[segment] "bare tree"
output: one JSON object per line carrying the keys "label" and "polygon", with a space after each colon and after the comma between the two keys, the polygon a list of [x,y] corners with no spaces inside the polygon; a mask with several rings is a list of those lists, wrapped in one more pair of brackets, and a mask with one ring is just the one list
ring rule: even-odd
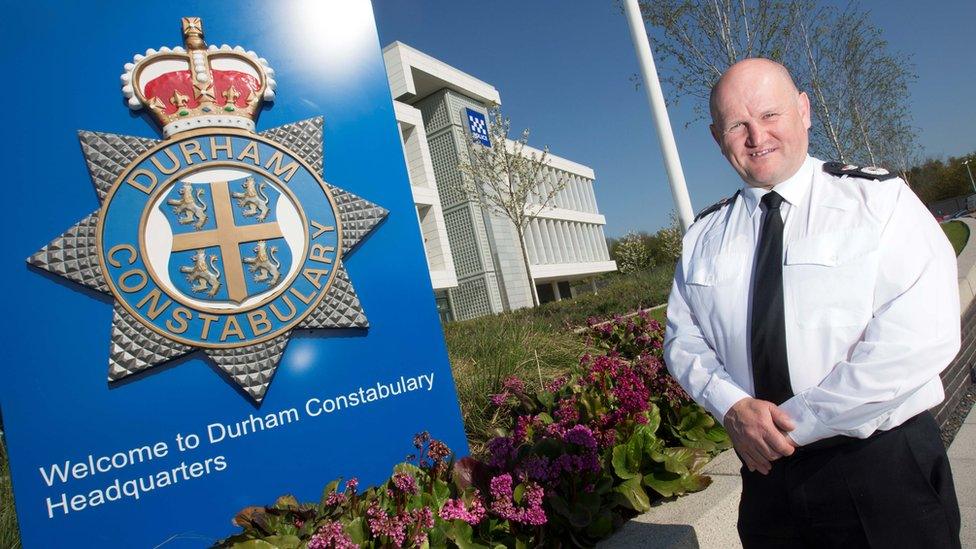
{"label": "bare tree", "polygon": [[801,23],[805,64],[796,62],[801,68],[796,74],[799,86],[810,91],[815,124],[811,137],[811,147],[818,152],[828,156],[828,151],[844,162],[881,164],[897,169],[905,178],[915,153],[915,133],[908,104],[909,93],[908,84],[917,78],[910,60],[906,55],[891,51],[880,29],[872,23],[869,13],[853,2],[844,10],[828,7],[809,13]]}
{"label": "bare tree", "polygon": [[784,61],[797,46],[798,36],[797,29],[800,16],[810,10],[810,0],[788,1],[754,0],[649,0],[639,2],[645,23],[660,32],[654,37],[655,51],[661,58],[663,81],[676,91],[675,100],[687,96],[699,99],[693,107],[700,119],[708,116],[707,100],[712,86],[726,69],[739,60],[752,57],[764,57],[779,61]]}
{"label": "bare tree", "polygon": [[832,94],[837,89],[828,84],[831,65],[823,59],[822,46],[825,40],[825,33],[828,29],[819,25],[812,28],[807,22],[800,21],[800,28],[803,46],[802,51],[806,58],[807,66],[807,87],[810,91],[812,112],[819,125],[819,130],[815,128],[811,133],[811,144],[815,150],[831,150],[836,153],[835,158],[843,162],[848,162],[846,148],[841,141],[839,125],[843,119],[838,101]]}
{"label": "bare tree", "polygon": [[844,9],[829,6],[818,8],[809,0],[789,1],[761,0],[649,0],[640,3],[644,20],[650,26],[657,52],[662,56],[663,81],[671,86],[675,99],[689,96],[697,100],[694,106],[698,118],[707,117],[709,91],[720,75],[735,62],[750,57],[764,57],[781,62],[790,69],[799,87],[810,93],[813,121],[810,147],[815,153],[846,162],[880,164],[895,168],[905,177],[917,150],[908,102],[908,85],[917,78],[909,58],[891,50],[880,29],[871,22],[870,13],[853,1]]}
{"label": "bare tree", "polygon": [[486,209],[509,220],[514,227],[519,244],[533,303],[538,306],[539,300],[531,270],[525,239],[526,229],[531,218],[546,209],[551,207],[556,196],[566,185],[566,179],[550,174],[548,146],[540,152],[526,149],[530,131],[526,129],[515,139],[509,139],[511,123],[496,105],[488,110],[488,133],[490,146],[483,145],[479,138],[473,136],[468,144],[468,156],[460,162],[459,167],[464,177],[464,190],[471,199],[479,201]]}

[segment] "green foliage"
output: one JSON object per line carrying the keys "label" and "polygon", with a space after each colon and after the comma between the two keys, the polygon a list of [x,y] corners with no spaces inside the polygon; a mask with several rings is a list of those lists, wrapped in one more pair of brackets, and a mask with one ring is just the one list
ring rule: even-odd
{"label": "green foliage", "polygon": [[649,269],[652,265],[649,247],[637,233],[629,232],[615,245],[613,257],[617,264],[618,269],[621,273],[626,274]]}
{"label": "green foliage", "polygon": [[941,226],[947,237],[952,245],[957,256],[958,256],[966,245],[970,236],[970,232],[968,226],[964,223],[960,221],[952,221],[947,223],[943,223]]}
{"label": "green foliage", "polygon": [[521,319],[509,314],[446,324],[444,330],[465,427],[471,448],[476,452],[508,421],[488,400],[489,395],[501,392],[503,380],[514,375],[530,380],[537,385],[568,371],[578,363],[579,357],[585,350],[585,343],[569,330],[552,328],[546,321]]}
{"label": "green foliage", "polygon": [[[944,161],[940,159],[929,159],[917,166],[911,168],[907,174],[909,184],[919,197],[922,202],[926,204],[949,198],[969,195],[973,193],[973,186],[966,168],[963,162],[969,158],[976,158],[976,151],[960,157],[950,157]],[[969,169],[976,175],[976,162],[970,162]]]}
{"label": "green foliage", "polygon": [[15,549],[21,546],[16,514],[13,499],[13,494],[7,456],[3,440],[0,436],[0,547]]}
{"label": "green foliage", "polygon": [[567,328],[583,326],[590,317],[608,317],[652,307],[666,302],[670,291],[674,272],[675,261],[657,264],[652,270],[626,275],[611,272],[603,278],[605,285],[596,292],[578,296],[573,299],[547,303],[533,309],[522,309],[498,316],[510,316],[516,320],[545,323],[553,332]]}
{"label": "green foliage", "polygon": [[608,247],[610,255],[617,263],[621,274],[626,274],[651,269],[657,266],[673,266],[680,255],[682,236],[682,232],[676,214],[673,210],[669,216],[669,225],[652,234],[645,232],[629,232],[624,237],[617,239],[608,239]]}
{"label": "green foliage", "polygon": [[502,425],[504,419],[488,401],[488,395],[500,392],[503,380],[514,375],[538,385],[569,372],[578,364],[579,358],[586,350],[585,341],[573,333],[573,327],[583,327],[589,317],[608,316],[619,311],[633,311],[663,302],[667,299],[673,275],[673,263],[647,271],[626,275],[615,274],[607,278],[607,285],[594,294],[581,295],[571,300],[547,303],[539,307],[464,321],[447,323],[443,326],[468,438],[473,452],[477,453]]}

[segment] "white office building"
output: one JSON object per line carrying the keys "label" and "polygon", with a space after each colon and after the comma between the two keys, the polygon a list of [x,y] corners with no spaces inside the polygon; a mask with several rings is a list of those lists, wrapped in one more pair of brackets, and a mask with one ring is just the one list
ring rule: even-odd
{"label": "white office building", "polygon": [[[514,227],[508,219],[489,212],[465,193],[458,165],[470,142],[469,116],[485,118],[489,105],[502,103],[495,87],[397,41],[383,50],[419,222],[422,230],[432,283],[442,318],[461,320],[531,306],[532,298]],[[534,212],[526,235],[529,269],[541,302],[573,297],[570,282],[617,269],[609,255],[604,233],[605,217],[599,213],[593,189],[595,174],[591,168],[551,154],[547,176],[553,181],[567,181],[551,208]]]}

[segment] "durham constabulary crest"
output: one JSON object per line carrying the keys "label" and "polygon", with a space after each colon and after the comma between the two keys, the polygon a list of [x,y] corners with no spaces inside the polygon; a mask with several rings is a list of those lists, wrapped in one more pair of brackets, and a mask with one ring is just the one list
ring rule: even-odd
{"label": "durham constabulary crest", "polygon": [[28,263],[115,297],[108,380],[115,381],[200,349],[255,401],[262,401],[293,329],[366,328],[367,320],[343,265],[343,258],[388,214],[385,209],[323,181],[322,117],[306,120],[257,133],[254,124],[263,102],[275,99],[275,75],[265,59],[241,48],[206,46],[199,18],[183,18],[184,47],[151,49],[126,64],[121,87],[131,109],[147,109],[163,128],[164,140],[82,131],[80,141],[101,206],[28,259]]}

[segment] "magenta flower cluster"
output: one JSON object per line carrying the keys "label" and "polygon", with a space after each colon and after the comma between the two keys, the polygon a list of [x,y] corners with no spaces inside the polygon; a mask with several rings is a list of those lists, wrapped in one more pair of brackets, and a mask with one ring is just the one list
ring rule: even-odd
{"label": "magenta flower cluster", "polygon": [[479,492],[475,490],[470,503],[466,505],[463,498],[448,499],[442,507],[439,513],[440,518],[447,520],[462,520],[471,525],[476,525],[480,523],[486,515],[486,510],[480,496]]}
{"label": "magenta flower cluster", "polygon": [[525,382],[516,376],[510,376],[503,381],[502,388],[502,392],[490,396],[490,400],[494,406],[502,406],[508,403],[511,397],[520,397],[525,391]]}
{"label": "magenta flower cluster", "polygon": [[527,483],[523,495],[523,504],[519,507],[514,501],[512,476],[506,473],[495,477],[490,481],[490,490],[492,501],[490,508],[491,512],[502,518],[513,522],[527,525],[538,526],[545,524],[547,519],[543,506],[544,491],[542,487],[531,481]]}
{"label": "magenta flower cluster", "polygon": [[337,521],[328,521],[318,529],[314,535],[309,540],[307,544],[307,549],[355,549],[359,547],[345,532],[342,523]]}
{"label": "magenta flower cluster", "polygon": [[395,487],[401,492],[408,495],[413,495],[417,493],[418,489],[415,478],[407,473],[399,472],[395,472],[392,478],[392,481]]}
{"label": "magenta flower cluster", "polygon": [[345,485],[345,491],[342,493],[335,491],[330,492],[326,498],[325,505],[331,507],[339,507],[345,504],[350,497],[356,496],[359,481],[355,477],[348,480]]}
{"label": "magenta flower cluster", "polygon": [[[417,547],[428,543],[432,529],[439,529],[435,539],[469,543],[535,544],[542,541],[575,539],[586,545],[594,543],[633,508],[622,503],[612,485],[620,482],[612,463],[614,445],[631,439],[638,427],[656,415],[667,428],[659,435],[679,444],[675,430],[692,401],[665,369],[662,359],[663,330],[660,324],[643,313],[626,318],[618,316],[606,322],[590,321],[589,344],[602,352],[582,356],[578,368],[569,375],[541,384],[510,376],[502,382],[501,391],[489,399],[509,421],[505,435],[488,440],[484,458],[467,457],[456,461],[447,446],[424,432],[414,438],[415,453],[407,458],[415,467],[397,468],[387,484],[358,493],[358,479],[350,479],[341,493],[334,489],[326,496],[324,513],[316,519],[314,506],[288,509],[290,525],[307,530],[310,519],[319,526],[305,543],[309,549],[349,548],[355,546],[343,526],[383,547]],[[260,523],[243,517],[241,525],[261,533]],[[459,528],[451,521],[462,521],[472,528]],[[587,525],[579,523],[580,516],[592,517]],[[431,501],[445,501],[440,507],[431,507]]]}
{"label": "magenta flower cluster", "polygon": [[377,537],[387,537],[396,548],[404,547],[409,540],[409,547],[420,546],[428,540],[428,532],[434,525],[433,511],[428,507],[404,511],[391,515],[381,508],[378,502],[374,501],[366,511],[368,525],[373,535]]}

